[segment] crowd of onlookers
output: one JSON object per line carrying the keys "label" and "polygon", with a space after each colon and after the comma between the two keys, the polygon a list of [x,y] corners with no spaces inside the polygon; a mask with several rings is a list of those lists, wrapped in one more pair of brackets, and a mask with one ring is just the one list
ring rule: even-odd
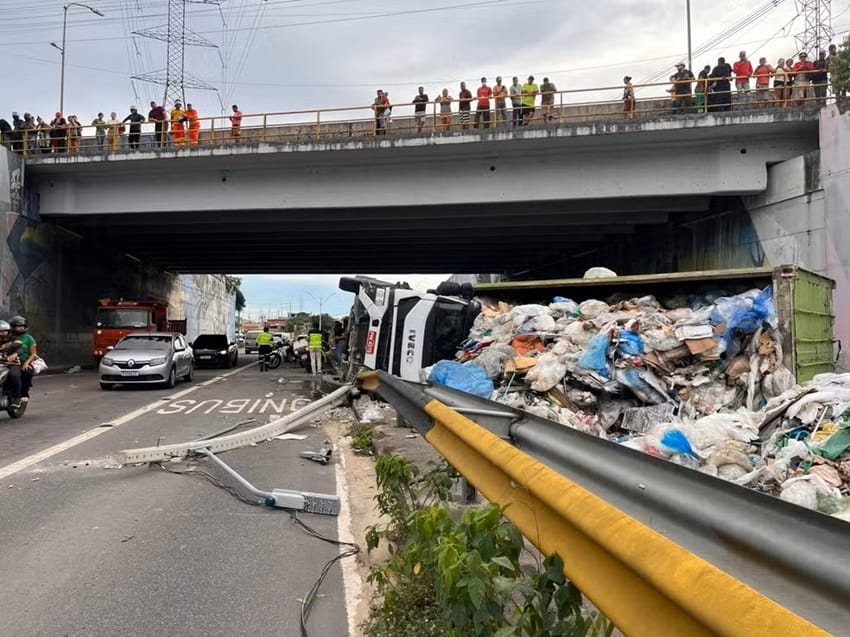
{"label": "crowd of onlookers", "polygon": [[[85,138],[87,146],[98,151],[116,151],[123,148],[135,150],[141,147],[142,125],[147,122],[154,123],[154,144],[161,149],[168,147],[190,147],[199,145],[201,124],[198,112],[190,102],[184,106],[178,99],[169,113],[164,106],[152,101],[147,118],[139,112],[137,106],[131,106],[128,114],[121,120],[114,111],[107,120],[102,112],[98,113],[89,126],[93,133]],[[12,112],[12,123],[0,118],[0,141],[16,152],[33,153],[55,153],[78,152],[82,147],[84,126],[76,115],[69,115],[66,119],[61,112],[56,112],[50,123],[40,116],[33,117],[31,113],[25,112],[22,117],[16,112]],[[232,138],[237,139],[241,136],[242,114],[237,105],[233,105],[230,117]]]}
{"label": "crowd of onlookers", "polygon": [[[707,65],[695,76],[683,63],[676,64],[676,72],[669,77],[670,103],[661,109],[678,113],[700,113],[730,110],[734,108],[753,108],[819,105],[826,101],[830,88],[833,95],[839,95],[834,82],[838,57],[837,47],[831,44],[828,51],[820,51],[815,60],[809,60],[806,51],[796,57],[779,58],[774,67],[762,56],[754,66],[743,50],[732,65],[721,56],[714,67]],[[432,100],[421,86],[412,101],[415,127],[421,134],[430,110],[435,114],[434,126],[448,132],[456,122],[463,129],[497,126],[525,127],[534,120],[546,123],[555,119],[557,87],[547,77],[538,85],[532,75],[524,83],[514,76],[507,86],[499,76],[491,87],[484,77],[474,95],[463,81],[455,98],[446,87]],[[89,125],[94,134],[85,136],[87,146],[98,151],[140,148],[143,123],[154,123],[153,146],[160,148],[195,146],[199,144],[201,125],[198,112],[189,102],[185,107],[177,100],[170,111],[152,101],[147,118],[133,105],[128,115],[120,120],[114,111],[107,120],[101,112]],[[0,141],[20,153],[62,153],[79,151],[84,138],[83,125],[75,114],[64,117],[59,111],[50,122],[26,112],[21,118],[15,111],[11,123],[0,118]],[[391,123],[393,106],[387,91],[379,90],[372,105],[375,135],[385,135]],[[630,76],[625,76],[622,100],[624,117],[633,119],[638,111],[635,87]],[[233,104],[230,136],[235,141],[241,138],[242,112]],[[658,111],[657,103],[653,103],[645,112]]]}
{"label": "crowd of onlookers", "polygon": [[[676,65],[676,72],[669,77],[670,102],[661,108],[664,112],[685,113],[699,113],[725,111],[738,108],[802,106],[806,104],[819,105],[826,101],[829,87],[837,95],[832,79],[838,59],[837,47],[831,44],[828,51],[820,51],[816,60],[809,60],[807,53],[801,52],[797,58],[779,58],[775,67],[762,56],[754,67],[743,50],[739,54],[739,59],[731,65],[721,56],[714,67],[706,64],[696,78],[683,62]],[[432,102],[424,87],[419,87],[417,95],[413,99],[415,125],[419,133],[425,126],[430,104],[438,117],[439,129],[449,131],[455,122],[463,129],[488,127],[492,124],[515,127],[525,126],[536,119],[545,123],[555,119],[555,99],[559,89],[546,77],[539,86],[532,75],[523,83],[513,76],[511,86],[506,86],[500,76],[492,87],[484,77],[474,96],[464,81],[460,83],[457,98],[453,97],[445,87]],[[393,106],[386,91],[379,89],[373,103],[375,135],[385,134],[391,124]],[[626,118],[636,117],[638,102],[631,76],[624,76],[623,113]],[[653,104],[646,109],[647,113],[660,110]],[[452,106],[457,102],[457,119]]]}

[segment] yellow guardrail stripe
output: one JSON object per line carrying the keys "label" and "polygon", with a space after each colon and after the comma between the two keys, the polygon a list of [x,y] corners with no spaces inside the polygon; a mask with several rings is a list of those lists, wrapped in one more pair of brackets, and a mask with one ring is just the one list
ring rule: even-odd
{"label": "yellow guardrail stripe", "polygon": [[546,555],[556,552],[564,558],[566,576],[578,586],[597,607],[628,635],[638,637],[717,635],[741,636],[768,635],[822,636],[829,634],[699,557],[691,553],[522,452],[437,400],[428,403],[424,409],[436,424],[424,437],[490,501],[507,507],[505,515]]}

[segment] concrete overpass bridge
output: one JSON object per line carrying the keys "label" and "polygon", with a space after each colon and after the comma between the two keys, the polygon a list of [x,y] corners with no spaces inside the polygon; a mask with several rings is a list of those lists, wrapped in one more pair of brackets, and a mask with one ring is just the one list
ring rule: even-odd
{"label": "concrete overpass bridge", "polygon": [[104,242],[156,266],[177,272],[312,273],[351,271],[540,273],[550,266],[564,272],[581,254],[597,259],[613,247],[625,252],[662,250],[645,242],[668,237],[674,228],[741,208],[740,198],[766,192],[771,166],[818,151],[818,116],[798,109],[632,120],[570,121],[523,128],[383,137],[346,135],[343,125],[335,136],[326,126],[323,138],[278,143],[264,141],[164,151],[145,150],[110,154],[34,155],[26,157],[26,184],[39,216],[97,242]]}
{"label": "concrete overpass bridge", "polygon": [[413,272],[495,272],[521,278],[580,275],[587,266],[605,265],[623,274],[797,263],[836,279],[837,337],[850,341],[850,219],[850,118],[831,105],[819,111],[788,109],[622,119],[622,115],[568,117],[547,126],[442,133],[434,129],[376,137],[365,127],[342,122],[276,134],[248,135],[239,143],[213,136],[196,148],[21,156],[1,152],[0,212],[6,212],[7,240],[2,254],[3,310],[43,313],[58,341],[84,343],[85,309],[58,320],[69,304],[110,294],[131,296],[160,290],[148,283],[169,273],[327,273],[356,271]]}

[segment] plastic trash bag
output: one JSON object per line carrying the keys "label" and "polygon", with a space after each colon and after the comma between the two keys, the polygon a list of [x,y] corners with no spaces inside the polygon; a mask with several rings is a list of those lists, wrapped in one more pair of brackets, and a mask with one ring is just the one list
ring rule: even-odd
{"label": "plastic trash bag", "polygon": [[567,366],[561,362],[557,356],[551,353],[545,353],[538,358],[537,365],[526,374],[526,381],[529,382],[532,390],[540,392],[547,392],[560,383],[566,374],[567,370]]}
{"label": "plastic trash bag", "polygon": [[542,314],[534,317],[522,324],[518,329],[518,333],[522,334],[537,333],[551,333],[556,331],[556,325],[555,320],[550,314]]}
{"label": "plastic trash bag", "polygon": [[484,351],[469,363],[484,368],[489,378],[494,379],[502,375],[507,361],[517,355],[516,351],[508,345],[500,344],[493,344],[484,350]]}
{"label": "plastic trash bag", "polygon": [[584,273],[583,278],[585,279],[610,278],[617,277],[617,274],[613,271],[607,268],[603,267],[591,267]]}
{"label": "plastic trash bag", "polygon": [[644,352],[644,344],[639,334],[629,331],[621,331],[618,336],[618,351],[622,354],[630,356],[641,356]]}
{"label": "plastic trash bag", "polygon": [[429,376],[429,381],[485,398],[490,398],[494,390],[494,384],[483,367],[476,365],[465,365],[454,361],[442,360],[434,365]]}
{"label": "plastic trash bag", "polygon": [[677,453],[696,457],[696,454],[684,433],[677,429],[673,429],[665,433],[661,439],[661,444],[668,450],[673,453]]}
{"label": "plastic trash bag", "polygon": [[648,349],[658,352],[664,352],[671,351],[683,344],[673,333],[669,333],[663,329],[651,329],[642,333],[642,337]]}
{"label": "plastic trash bag", "polygon": [[585,322],[576,320],[568,324],[562,328],[561,333],[572,343],[577,346],[584,347],[592,337],[593,333]]}
{"label": "plastic trash bag", "polygon": [[604,313],[609,312],[609,305],[605,302],[593,299],[590,299],[583,302],[579,305],[579,309],[581,316],[592,319]]}
{"label": "plastic trash bag", "polygon": [[553,301],[549,306],[550,311],[557,315],[571,316],[575,317],[579,316],[579,305],[574,301],[564,297],[556,296]]}
{"label": "plastic trash bag", "polygon": [[609,343],[609,338],[607,333],[602,333],[595,336],[589,340],[583,354],[579,360],[579,366],[584,369],[594,371],[607,378],[609,377],[609,373],[607,359],[607,351]]}

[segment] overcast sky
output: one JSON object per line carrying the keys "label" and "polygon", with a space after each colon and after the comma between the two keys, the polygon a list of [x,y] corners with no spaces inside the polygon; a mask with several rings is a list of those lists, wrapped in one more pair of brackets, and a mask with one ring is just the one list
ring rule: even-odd
{"label": "overcast sky", "polygon": [[[217,115],[236,102],[245,114],[369,104],[377,87],[388,90],[394,104],[411,99],[421,83],[433,99],[444,86],[455,96],[461,79],[474,88],[481,76],[505,78],[548,75],[560,90],[619,85],[625,73],[640,82],[656,76],[664,80],[687,52],[685,0],[392,0],[221,0],[220,4],[188,4],[187,27],[216,47],[186,49],[186,71],[218,91],[189,90],[186,95],[203,117]],[[162,100],[163,87],[129,79],[133,76],[166,68],[165,43],[130,35],[134,32],[166,25],[168,0],[87,0],[104,18],[77,6],[69,8],[66,44],[65,114],[77,114],[85,125],[100,111],[126,115],[132,103],[147,113],[149,100]],[[5,63],[0,116],[9,119],[12,111],[29,111],[50,119],[59,104],[59,51],[49,43],[62,44],[62,0],[4,1],[0,3],[0,54]],[[797,52],[793,35],[803,29],[794,0],[785,0],[762,20],[694,58],[694,72],[723,55],[733,59],[745,47],[755,62],[763,54],[772,62]],[[335,290],[336,280],[313,277],[249,278],[245,289],[251,308],[271,307],[273,299],[309,309],[301,284],[323,286],[314,295],[323,297]],[[691,0],[694,50],[766,3],[735,0]],[[835,0],[833,25],[839,34],[850,28],[847,0]],[[663,93],[657,89],[638,89],[638,97]],[[620,99],[619,88],[606,93],[608,99]]]}

